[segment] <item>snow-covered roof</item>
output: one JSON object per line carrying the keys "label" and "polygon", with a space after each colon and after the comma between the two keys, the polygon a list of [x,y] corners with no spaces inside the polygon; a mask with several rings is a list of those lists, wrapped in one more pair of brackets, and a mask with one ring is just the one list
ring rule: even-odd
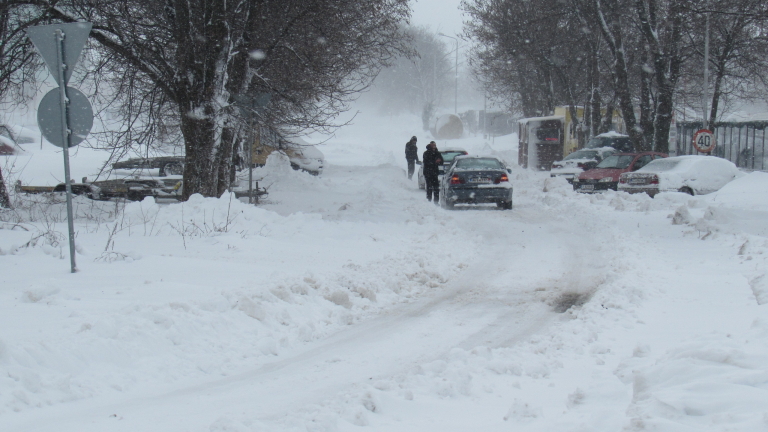
{"label": "snow-covered roof", "polygon": [[521,123],[526,124],[530,122],[536,121],[557,120],[565,120],[564,116],[547,116],[543,117],[536,117],[526,118],[518,120],[518,123]]}
{"label": "snow-covered roof", "polygon": [[596,136],[597,137],[628,137],[628,135],[622,134],[618,132],[614,131],[609,131],[604,133],[603,133]]}

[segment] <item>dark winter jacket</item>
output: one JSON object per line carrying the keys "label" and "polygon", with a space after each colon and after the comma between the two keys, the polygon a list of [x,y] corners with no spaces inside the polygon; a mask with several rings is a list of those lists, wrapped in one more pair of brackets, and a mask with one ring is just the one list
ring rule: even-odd
{"label": "dark winter jacket", "polygon": [[423,172],[424,176],[437,176],[439,173],[439,168],[443,163],[443,159],[439,151],[435,149],[427,149],[423,154],[422,160]]}
{"label": "dark winter jacket", "polygon": [[416,141],[412,140],[405,144],[405,156],[406,160],[418,160],[418,157]]}

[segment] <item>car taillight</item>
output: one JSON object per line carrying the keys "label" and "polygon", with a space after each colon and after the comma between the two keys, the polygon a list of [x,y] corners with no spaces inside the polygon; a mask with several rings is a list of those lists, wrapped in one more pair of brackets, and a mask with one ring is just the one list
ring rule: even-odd
{"label": "car taillight", "polygon": [[649,178],[649,184],[659,184],[659,177],[656,175],[654,175]]}
{"label": "car taillight", "polygon": [[624,184],[628,183],[627,182],[627,178],[625,176],[621,176],[619,180],[619,183]]}
{"label": "car taillight", "polygon": [[508,176],[505,174],[503,174],[493,183],[498,184],[501,182],[508,182]]}
{"label": "car taillight", "polygon": [[464,183],[462,179],[457,175],[453,175],[450,180],[450,184],[455,185]]}

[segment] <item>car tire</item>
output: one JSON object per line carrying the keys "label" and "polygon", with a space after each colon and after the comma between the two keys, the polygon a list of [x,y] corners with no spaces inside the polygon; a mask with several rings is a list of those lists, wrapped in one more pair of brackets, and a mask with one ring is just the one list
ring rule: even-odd
{"label": "car tire", "polygon": [[501,201],[497,202],[497,207],[498,207],[504,210],[511,210],[513,206],[511,201]]}
{"label": "car tire", "polygon": [[679,192],[685,193],[690,195],[694,197],[695,193],[691,188],[687,187],[683,187],[679,189]]}
{"label": "car tire", "polygon": [[159,175],[162,177],[169,175],[183,175],[184,168],[182,163],[178,162],[170,162],[163,165],[160,169]]}

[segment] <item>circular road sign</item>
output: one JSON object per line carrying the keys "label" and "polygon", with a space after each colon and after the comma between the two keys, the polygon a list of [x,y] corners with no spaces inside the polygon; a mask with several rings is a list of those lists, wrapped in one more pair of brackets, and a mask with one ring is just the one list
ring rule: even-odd
{"label": "circular road sign", "polygon": [[701,129],[694,134],[693,139],[693,146],[700,152],[705,153],[709,153],[715,148],[716,144],[715,136],[712,131],[705,129]]}
{"label": "circular road sign", "polygon": [[[84,94],[75,88],[67,87],[68,107],[68,116],[69,130],[71,131],[69,148],[76,146],[84,140],[90,132],[93,125],[93,111],[90,103]],[[65,146],[62,134],[61,113],[62,108],[59,87],[47,93],[40,103],[37,115],[38,125],[43,135],[50,143],[62,148]]]}

